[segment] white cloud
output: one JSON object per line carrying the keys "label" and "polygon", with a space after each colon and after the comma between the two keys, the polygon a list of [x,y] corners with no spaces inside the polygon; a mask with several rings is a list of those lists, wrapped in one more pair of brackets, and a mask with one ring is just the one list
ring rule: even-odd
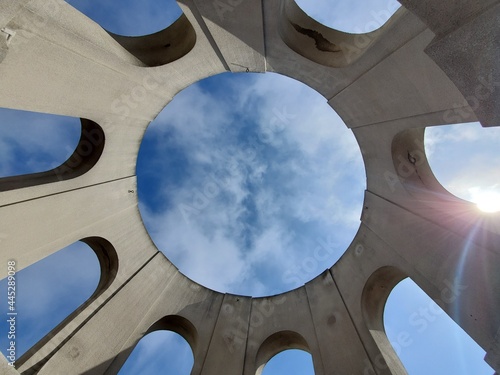
{"label": "white cloud", "polygon": [[[299,286],[283,285],[282,276],[293,264],[308,256],[314,248],[304,246],[308,237],[315,239],[322,230],[338,232],[345,249],[357,229],[364,185],[364,176],[360,153],[352,134],[320,95],[300,83],[275,74],[225,76],[220,80],[214,94],[210,95],[199,86],[191,87],[176,98],[158,118],[150,131],[162,140],[157,145],[170,144],[181,148],[190,162],[182,184],[173,188],[167,183],[162,190],[170,203],[168,211],[143,214],[155,242],[185,274],[203,284],[218,290],[244,294],[263,293]],[[318,273],[332,265],[326,264],[318,267]],[[347,181],[356,181],[357,191]],[[202,85],[210,88],[210,79]],[[295,241],[298,234],[303,240]],[[343,235],[352,231],[351,237]]]}
{"label": "white cloud", "polygon": [[486,194],[500,194],[499,174],[500,168],[500,157],[496,151],[500,140],[500,128],[482,128],[479,123],[460,124],[427,128],[425,135],[425,146],[430,165],[438,181],[451,193],[463,199],[475,202]]}
{"label": "white cloud", "polygon": [[5,178],[10,175],[19,174],[18,168],[22,165],[24,171],[31,173],[45,171],[58,166],[68,159],[74,151],[78,142],[81,131],[80,119],[53,115],[0,108],[1,121],[0,126],[0,171]]}

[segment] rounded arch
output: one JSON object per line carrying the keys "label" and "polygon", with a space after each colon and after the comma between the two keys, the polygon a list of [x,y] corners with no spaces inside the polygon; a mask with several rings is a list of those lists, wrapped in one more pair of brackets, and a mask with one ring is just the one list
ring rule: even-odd
{"label": "rounded arch", "polygon": [[195,353],[198,346],[198,332],[196,328],[189,320],[184,317],[177,315],[168,315],[159,320],[152,325],[150,327],[146,332],[145,335],[155,331],[162,330],[172,331],[178,334],[184,338],[188,342],[191,347],[191,350]]}
{"label": "rounded arch", "polygon": [[[104,2],[98,6],[88,4],[88,2],[76,0],[69,0],[70,4],[95,22],[120,45],[134,57],[126,61],[139,66],[153,67],[160,66],[176,60],[184,56],[191,51],[196,42],[196,33],[194,28],[175,0],[158,2],[152,1],[143,3],[133,2],[126,3]],[[146,16],[153,17],[153,22],[144,23],[133,21],[134,16],[138,18]]]}
{"label": "rounded arch", "polygon": [[475,204],[480,211],[493,213],[500,210],[500,186],[497,173],[500,167],[500,158],[496,152],[500,138],[500,127],[482,127],[479,122],[462,123],[429,127],[425,129],[425,148],[430,167],[437,181],[452,195],[460,199]]}
{"label": "rounded arch", "polygon": [[[442,186],[435,176],[429,164],[425,150],[424,138],[425,128],[414,128],[405,130],[395,135],[391,145],[391,150],[393,162],[396,174],[395,178],[399,181],[406,191],[418,200],[418,204],[422,203],[435,208],[442,208],[451,209],[455,208],[468,209],[474,208],[472,204],[453,195]],[[389,182],[390,176],[386,175],[386,178]]]}
{"label": "rounded arch", "polygon": [[398,11],[387,24],[385,24],[378,29],[367,33],[355,34],[339,31],[321,24],[304,12],[294,0],[285,0],[282,2],[281,15],[279,22],[279,31],[282,39],[288,47],[303,56],[321,65],[337,68],[349,66],[361,57],[384,33],[383,32],[407,12],[403,9]]}
{"label": "rounded arch", "polygon": [[385,332],[383,317],[386,302],[393,288],[402,280],[408,276],[399,269],[393,266],[384,266],[375,271],[368,279],[363,289],[362,294],[361,301],[363,317],[366,325],[376,344],[380,351],[379,357],[374,359],[374,366],[382,368],[389,368],[393,373],[402,374],[406,374],[404,367],[394,350]]}
{"label": "rounded arch", "polygon": [[0,191],[6,191],[61,181],[78,177],[86,173],[96,165],[100,158],[104,149],[105,143],[105,137],[103,129],[96,123],[87,119],[81,119],[81,135],[78,143],[72,155],[61,165],[49,171],[9,177],[0,178]]}
{"label": "rounded arch", "polygon": [[148,67],[155,67],[167,64],[181,58],[189,53],[194,47],[196,43],[196,33],[192,25],[186,16],[183,13],[173,24],[163,30],[149,35],[132,37],[115,34],[108,31],[109,35],[131,54]]}
{"label": "rounded arch", "polygon": [[[60,332],[78,316],[83,311],[108,289],[115,279],[118,269],[118,256],[116,251],[112,244],[107,240],[101,237],[88,237],[80,240],[80,242],[85,243],[95,254],[100,267],[100,276],[95,290],[86,300],[43,337],[16,361],[16,365],[19,367],[26,362],[50,341],[54,336]],[[49,360],[56,352],[53,352],[44,358],[37,364],[41,366]]]}
{"label": "rounded arch", "polygon": [[108,368],[106,373],[124,375],[137,375],[135,374],[147,375],[168,374],[185,375],[193,373],[194,359],[194,354],[190,345],[182,336],[173,331],[160,329],[144,335],[137,343],[129,353],[125,361],[117,372],[117,368]]}
{"label": "rounded arch", "polygon": [[436,179],[429,165],[425,151],[424,144],[424,136],[425,128],[414,128],[400,132],[394,136],[391,146],[391,150],[394,166],[397,176],[407,191],[411,194],[417,197],[442,197],[449,194],[439,183]]}
{"label": "rounded arch", "polygon": [[263,369],[262,374],[267,375],[285,374],[294,375],[314,375],[315,372],[311,354],[302,350],[296,349],[287,349],[277,354],[270,359]]}
{"label": "rounded arch", "polygon": [[297,332],[285,330],[285,331],[276,332],[263,341],[256,355],[256,375],[261,375],[266,363],[273,357],[284,350],[293,349],[298,349],[310,353],[310,349],[308,344],[304,337]]}
{"label": "rounded arch", "polygon": [[408,204],[425,205],[432,208],[449,214],[453,212],[457,217],[476,217],[481,214],[474,203],[462,199],[449,192],[439,181],[434,174],[426,154],[424,137],[426,128],[415,128],[402,131],[395,135],[392,141],[391,148],[393,163],[396,175],[392,177],[391,172],[386,172],[385,178],[393,189],[396,183],[400,183],[407,192],[416,199],[414,203],[408,202]]}
{"label": "rounded arch", "polygon": [[[140,2],[129,0],[125,0],[120,2],[108,1],[104,1],[96,3],[92,3],[85,0],[67,0],[68,4],[91,19],[105,29],[114,33],[122,35],[133,36],[147,35],[165,29],[175,22],[184,12],[175,0],[165,0],[160,2],[153,0],[144,0]],[[143,21],[147,18],[147,22]]]}
{"label": "rounded arch", "polygon": [[313,2],[306,0],[295,0],[300,8],[314,19],[327,26],[348,33],[360,34],[375,31],[385,24],[402,5],[396,0],[373,0],[369,2],[362,0],[342,0],[334,2],[327,0],[320,0]]}
{"label": "rounded arch", "polygon": [[96,290],[88,301],[92,301],[104,292],[113,282],[118,272],[119,262],[118,254],[112,244],[107,240],[101,237],[88,237],[81,240],[81,241],[87,244],[95,253],[98,259],[100,266],[101,274],[98,286],[97,286]]}

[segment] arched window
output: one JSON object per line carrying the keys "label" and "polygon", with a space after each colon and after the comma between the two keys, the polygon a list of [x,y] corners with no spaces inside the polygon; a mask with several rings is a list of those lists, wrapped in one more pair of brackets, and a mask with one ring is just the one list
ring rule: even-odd
{"label": "arched window", "polygon": [[97,163],[104,149],[105,138],[102,128],[97,124],[90,120],[1,108],[0,110],[0,191],[4,191],[60,181],[77,177],[87,172]]}
{"label": "arched window", "polygon": [[294,349],[286,350],[274,356],[265,366],[262,372],[262,375],[314,375],[314,370],[312,356],[308,353],[306,351]]}
{"label": "arched window", "polygon": [[483,359],[485,352],[429,297],[410,279],[406,278],[393,289],[386,303],[384,314],[384,325],[387,336],[393,347],[409,374],[418,374],[439,375],[443,374],[466,375],[490,375],[494,372]]}
{"label": "arched window", "polygon": [[[15,304],[10,306],[7,302],[7,294],[8,278],[0,280],[0,290],[2,294],[2,315],[7,317],[7,313],[14,311],[8,307],[14,306],[16,314],[16,359],[17,359],[84,303],[95,293],[102,280],[100,263],[95,251],[88,244],[81,242],[77,242],[15,273]],[[7,348],[7,335],[1,335],[0,340],[1,350],[5,355]],[[4,332],[8,331],[6,319],[1,319],[0,328]],[[16,269],[21,266],[13,257]]]}
{"label": "arched window", "polygon": [[84,0],[66,0],[69,4],[76,8],[110,32],[122,35],[131,36],[145,35],[157,32],[166,28],[176,21],[181,16],[182,11],[175,0],[170,0],[158,1],[154,0],[140,1],[117,1],[107,0],[95,2]]}
{"label": "arched window", "polygon": [[[176,60],[189,53],[196,43],[196,32],[188,19],[183,13],[175,0],[157,1],[153,0],[143,1],[105,1],[91,2],[84,0],[68,0],[70,4],[100,25],[108,34],[131,55],[118,54],[119,57],[134,65],[141,66],[160,66]],[[98,34],[103,30],[94,26],[95,30],[94,34]]]}
{"label": "arched window", "polygon": [[430,166],[436,178],[449,192],[462,199],[476,203],[481,210],[491,212],[500,211],[500,182],[498,178],[498,172],[500,168],[500,155],[498,151],[498,145],[500,141],[500,127],[483,128],[478,122],[471,123],[431,127],[425,129],[425,149]]}
{"label": "arched window", "polygon": [[359,34],[373,31],[381,27],[396,11],[400,7],[400,3],[395,0],[375,0],[371,1],[359,0],[352,1],[352,0],[335,1],[325,0],[314,1],[306,0],[296,0],[297,4],[312,18],[325,25],[340,31]]}
{"label": "arched window", "polygon": [[159,374],[166,375],[187,375],[191,373],[194,361],[193,353],[189,344],[184,338],[175,332],[164,330],[159,330],[150,333],[143,337],[136,346],[119,372],[120,375],[155,375]]}
{"label": "arched window", "polygon": [[81,132],[81,126],[80,119],[63,116],[59,116],[4,108],[0,108],[0,177],[16,176],[48,171],[61,165],[73,154],[78,144]]}

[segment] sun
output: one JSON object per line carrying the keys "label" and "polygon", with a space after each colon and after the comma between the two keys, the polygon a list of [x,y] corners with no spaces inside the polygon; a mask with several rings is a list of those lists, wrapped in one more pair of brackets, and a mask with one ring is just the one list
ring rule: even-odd
{"label": "sun", "polygon": [[500,189],[492,189],[484,190],[480,188],[469,189],[471,196],[471,201],[477,205],[478,209],[484,212],[489,213],[494,213],[500,211]]}

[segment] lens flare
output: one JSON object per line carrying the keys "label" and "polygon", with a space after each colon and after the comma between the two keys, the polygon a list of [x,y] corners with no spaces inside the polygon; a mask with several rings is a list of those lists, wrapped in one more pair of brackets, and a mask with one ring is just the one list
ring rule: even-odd
{"label": "lens flare", "polygon": [[500,194],[499,189],[492,189],[484,190],[480,188],[474,188],[469,190],[471,197],[471,201],[477,205],[478,209],[484,212],[491,213],[500,211]]}

